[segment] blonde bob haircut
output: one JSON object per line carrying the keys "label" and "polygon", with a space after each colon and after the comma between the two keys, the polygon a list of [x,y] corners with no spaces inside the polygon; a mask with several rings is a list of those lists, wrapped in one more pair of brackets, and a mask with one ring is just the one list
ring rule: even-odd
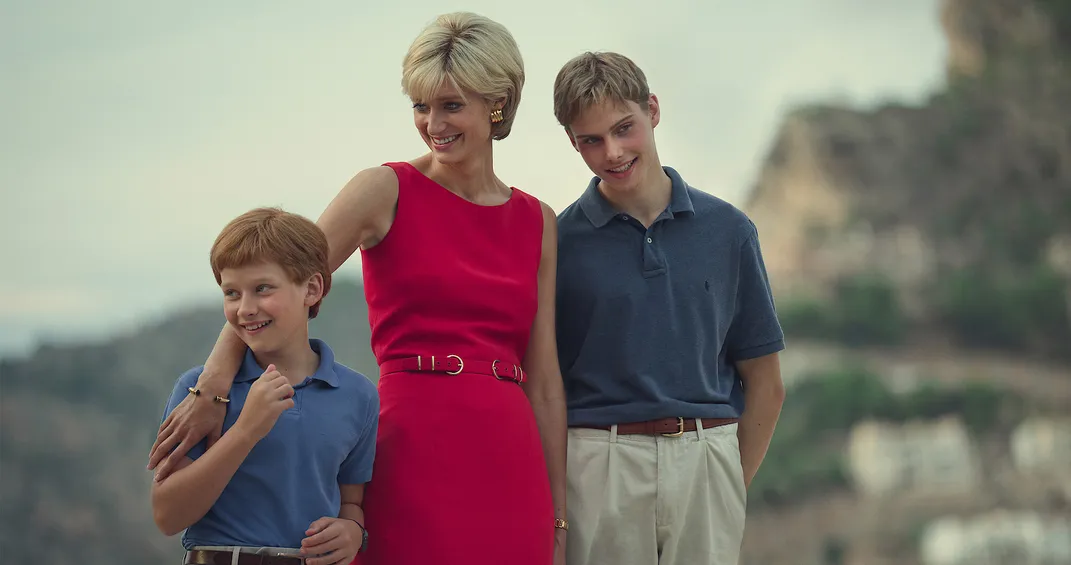
{"label": "blonde bob haircut", "polygon": [[512,35],[504,26],[488,18],[469,12],[455,12],[439,16],[421,32],[411,45],[403,61],[402,84],[403,91],[413,102],[430,100],[439,88],[448,81],[463,95],[467,91],[479,93],[489,105],[501,100],[502,121],[491,124],[492,139],[505,139],[510,133],[520,101],[525,78],[523,62],[519,49]]}

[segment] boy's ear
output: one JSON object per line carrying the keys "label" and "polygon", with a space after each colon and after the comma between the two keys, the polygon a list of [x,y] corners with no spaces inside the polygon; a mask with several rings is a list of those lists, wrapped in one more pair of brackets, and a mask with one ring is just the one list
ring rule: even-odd
{"label": "boy's ear", "polygon": [[310,307],[318,302],[322,299],[324,287],[322,273],[315,273],[306,281],[306,295],[304,301],[305,307]]}
{"label": "boy's ear", "polygon": [[660,120],[660,106],[656,95],[652,93],[649,95],[648,102],[648,113],[653,127],[657,126]]}

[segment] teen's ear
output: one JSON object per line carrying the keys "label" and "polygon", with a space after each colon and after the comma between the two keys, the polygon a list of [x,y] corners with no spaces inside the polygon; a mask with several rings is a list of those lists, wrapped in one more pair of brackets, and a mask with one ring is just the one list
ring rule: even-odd
{"label": "teen's ear", "polygon": [[648,113],[653,127],[657,126],[660,120],[660,106],[656,95],[653,93],[649,95],[648,104]]}
{"label": "teen's ear", "polygon": [[322,299],[324,287],[322,273],[316,273],[310,277],[306,283],[306,295],[304,299],[304,303],[306,307],[311,307]]}

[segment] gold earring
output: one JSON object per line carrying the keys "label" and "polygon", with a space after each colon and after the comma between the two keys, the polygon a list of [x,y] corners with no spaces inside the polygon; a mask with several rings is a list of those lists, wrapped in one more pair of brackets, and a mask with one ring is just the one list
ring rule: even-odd
{"label": "gold earring", "polygon": [[497,109],[490,113],[490,121],[493,123],[500,123],[503,119],[502,109]]}

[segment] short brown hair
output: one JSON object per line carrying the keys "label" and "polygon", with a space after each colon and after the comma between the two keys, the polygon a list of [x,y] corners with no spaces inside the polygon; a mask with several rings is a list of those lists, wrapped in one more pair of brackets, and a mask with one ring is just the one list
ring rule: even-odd
{"label": "short brown hair", "polygon": [[630,101],[635,102],[643,108],[647,107],[650,91],[645,74],[631,59],[620,54],[611,52],[585,52],[566,63],[560,70],[555,80],[553,94],[555,116],[561,125],[567,129],[589,107],[607,100],[623,103]]}
{"label": "short brown hair", "polygon": [[[217,284],[221,284],[221,271],[226,268],[236,268],[263,262],[275,263],[281,266],[293,282],[300,284],[319,272],[323,279],[323,290],[321,300],[326,297],[331,285],[331,274],[328,262],[328,243],[323,232],[316,224],[304,217],[275,208],[257,208],[241,215],[227,224],[215,240],[210,253],[210,262]],[[315,318],[320,306],[319,302],[309,307],[309,318]]]}

